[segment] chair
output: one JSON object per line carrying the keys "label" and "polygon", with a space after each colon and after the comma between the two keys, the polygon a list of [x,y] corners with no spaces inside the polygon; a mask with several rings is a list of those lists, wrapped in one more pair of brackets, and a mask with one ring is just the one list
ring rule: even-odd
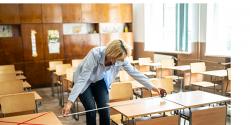
{"label": "chair", "polygon": [[231,94],[231,68],[228,68],[227,71],[227,80],[224,81],[224,86],[226,83],[225,89],[224,90],[225,94]]}
{"label": "chair", "polygon": [[191,69],[190,78],[190,84],[193,86],[198,86],[200,88],[209,88],[214,87],[214,93],[215,91],[215,83],[204,81],[203,80],[203,75],[199,73],[206,71],[206,69],[205,62],[198,62],[196,63],[191,63],[190,65]]}
{"label": "chair", "polygon": [[[112,83],[111,88],[109,95],[110,99],[110,102],[115,102],[120,101],[129,100],[133,99],[133,95],[132,84],[129,82],[115,82],[117,83]],[[111,108],[110,110],[111,120],[113,123],[117,124],[121,124],[121,122],[122,116],[116,111]]]}
{"label": "chair", "polygon": [[16,74],[14,73],[0,73],[0,81],[6,81],[13,80],[17,80]]}
{"label": "chair", "polygon": [[[49,68],[51,72],[53,72],[56,70],[56,65],[63,64],[63,61],[49,61]],[[55,85],[57,81],[56,78],[53,73],[51,73],[51,78],[52,82],[51,87],[52,92],[52,96],[54,96],[54,92],[55,94],[54,89]]]}
{"label": "chair", "polygon": [[[174,87],[172,78],[151,78],[150,81],[151,82],[158,88],[164,89],[167,93],[168,94],[170,94],[174,92]],[[151,92],[146,89],[142,89],[142,93],[141,97],[146,98],[144,97],[159,96],[158,93],[154,92],[151,91]]]}
{"label": "chair", "polygon": [[64,104],[64,92],[67,91],[67,86],[63,84],[63,79],[66,75],[66,70],[69,68],[71,68],[71,64],[58,64],[57,66],[56,64],[56,69],[55,74],[57,77],[58,93],[59,103],[63,108]]}
{"label": "chair", "polygon": [[75,68],[81,63],[82,59],[72,59],[72,67],[76,67]]}
{"label": "chair", "polygon": [[9,95],[1,96],[1,110],[4,117],[6,116],[10,116],[22,114],[27,114],[34,113],[35,109],[35,100],[34,93],[30,92],[26,93],[10,94]]}
{"label": "chair", "polygon": [[20,93],[24,91],[23,86],[23,84],[21,80],[12,80],[8,81],[4,81],[0,82],[0,87],[1,85],[0,91],[0,95],[12,94],[19,93]]}
{"label": "chair", "polygon": [[208,109],[192,111],[191,119],[192,125],[226,125],[226,115],[227,109],[226,111],[226,106],[222,106],[224,107],[220,107],[208,108]]}
{"label": "chair", "polygon": [[177,115],[173,116],[160,117],[147,120],[139,120],[137,121],[136,119],[135,125],[180,125],[180,117]]}
{"label": "chair", "polygon": [[148,65],[147,64],[152,62],[150,58],[151,57],[146,57],[148,58],[140,58],[138,59],[139,63],[138,70],[141,72],[145,75],[151,77],[153,76],[154,78],[156,76],[156,72],[154,72],[150,71],[150,66]]}

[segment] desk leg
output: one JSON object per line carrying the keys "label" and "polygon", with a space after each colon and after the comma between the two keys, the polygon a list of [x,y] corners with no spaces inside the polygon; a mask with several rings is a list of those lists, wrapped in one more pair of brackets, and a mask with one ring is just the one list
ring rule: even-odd
{"label": "desk leg", "polygon": [[36,107],[35,112],[38,113],[38,103],[39,102],[35,101]]}

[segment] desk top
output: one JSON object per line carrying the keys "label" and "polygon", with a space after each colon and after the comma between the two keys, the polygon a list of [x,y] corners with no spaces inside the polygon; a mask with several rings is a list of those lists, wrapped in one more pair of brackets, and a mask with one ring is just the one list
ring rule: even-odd
{"label": "desk top", "polygon": [[[150,98],[137,99],[135,100],[123,101],[111,103],[110,104],[111,107],[122,114],[127,117],[130,118],[152,114],[164,112],[176,110],[184,108],[183,106],[177,104],[166,100],[159,97],[148,97]],[[165,102],[165,104],[161,104],[161,102]]]}
{"label": "desk top", "polygon": [[161,66],[161,63],[156,63],[151,62],[147,63],[142,64],[144,65],[156,67]]}
{"label": "desk top", "polygon": [[[42,100],[42,98],[36,91],[32,91],[32,93],[34,93],[35,100],[37,101],[38,100]],[[12,95],[19,94],[21,93],[17,93],[13,94],[6,94],[8,95]],[[7,96],[5,95],[0,95],[0,98],[4,96]],[[23,93],[25,93],[24,91]]]}
{"label": "desk top", "polygon": [[139,62],[139,60],[134,60],[129,63],[133,64],[138,64]]}
{"label": "desk top", "polygon": [[17,74],[16,79],[22,80],[25,80],[27,78],[23,75],[18,75]]}
{"label": "desk top", "polygon": [[[62,124],[57,117],[53,112],[41,112],[43,113],[32,114],[16,116],[3,118],[0,118],[0,124],[3,125],[15,125],[19,123],[20,125],[20,123],[29,124],[36,124],[53,125],[62,125]],[[8,122],[12,122],[13,123],[8,123]]]}
{"label": "desk top", "polygon": [[219,95],[206,92],[202,91],[191,91],[187,92],[181,92],[168,95],[165,97],[164,97],[165,99],[176,103],[182,105],[186,107],[196,107],[200,106],[214,103],[225,102],[230,100],[230,98]]}
{"label": "desk top", "polygon": [[182,66],[178,66],[166,67],[164,68],[170,69],[182,71],[187,71],[191,69],[190,65],[180,65]]}
{"label": "desk top", "polygon": [[227,70],[213,70],[211,71],[206,71],[201,73],[201,74],[215,76],[219,77],[223,77],[227,76]]}
{"label": "desk top", "polygon": [[56,69],[54,68],[47,68],[48,71],[54,72]]}
{"label": "desk top", "polygon": [[16,70],[16,72],[15,70],[16,74],[23,74],[23,71],[21,70]]}

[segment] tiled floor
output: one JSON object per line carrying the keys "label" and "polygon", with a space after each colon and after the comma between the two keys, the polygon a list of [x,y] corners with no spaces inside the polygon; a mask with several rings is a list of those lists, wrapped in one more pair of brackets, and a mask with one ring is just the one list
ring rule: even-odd
{"label": "tiled floor", "polygon": [[[41,88],[39,89],[35,89],[35,91],[36,91],[41,95],[43,99],[42,100],[41,106],[39,106],[39,112],[44,112],[51,111],[55,113],[55,114],[59,116],[61,112],[62,108],[62,107],[59,106],[59,102],[57,98],[57,96],[53,97],[51,95],[51,88]],[[64,125],[86,125],[85,120],[85,115],[81,115],[83,116],[80,116],[79,121],[74,120],[72,117],[68,117],[60,118],[59,119],[62,123]],[[83,111],[83,107],[81,103],[79,103],[79,107],[80,111]],[[230,118],[227,118],[227,125],[231,125]],[[184,123],[182,120],[181,124],[184,125]],[[98,121],[98,116],[97,118],[97,123]],[[188,125],[188,121],[187,124],[185,125]],[[65,99],[66,101],[66,98]]]}

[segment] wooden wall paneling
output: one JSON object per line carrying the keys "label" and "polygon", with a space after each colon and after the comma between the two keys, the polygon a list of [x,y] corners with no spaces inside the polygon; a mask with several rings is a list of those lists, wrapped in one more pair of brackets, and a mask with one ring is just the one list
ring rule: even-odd
{"label": "wooden wall paneling", "polygon": [[66,23],[80,23],[82,19],[81,14],[82,16],[82,13],[81,4],[62,4],[62,8],[63,22]]}
{"label": "wooden wall paneling", "polygon": [[101,34],[101,45],[106,45],[110,42],[114,40],[120,39],[126,42],[128,46],[129,45],[133,50],[134,44],[133,33],[131,32],[125,32],[127,33],[123,32],[125,33],[105,33]]}
{"label": "wooden wall paneling", "polygon": [[101,21],[99,20],[101,15],[105,14],[104,13],[100,11],[100,5],[102,4],[82,4],[81,6],[82,12],[82,17],[81,15],[82,19],[82,22],[93,23],[97,23]]}
{"label": "wooden wall paneling", "polygon": [[0,24],[19,24],[20,22],[19,9],[19,5],[17,4],[0,4]]}
{"label": "wooden wall paneling", "polygon": [[134,42],[134,49],[135,47],[134,51],[134,55],[133,53],[134,59],[137,59],[143,57],[151,57],[151,60],[152,58],[153,60],[154,52],[144,51],[144,43],[140,41],[141,42]]}
{"label": "wooden wall paneling", "polygon": [[132,22],[132,4],[99,4],[102,14],[101,13],[99,21],[102,22]]}
{"label": "wooden wall paneling", "polygon": [[65,52],[65,58],[83,58],[89,51],[92,48],[100,45],[100,39],[99,34],[86,34],[84,35],[64,35],[64,43],[65,49],[64,54]]}
{"label": "wooden wall paneling", "polygon": [[32,88],[37,88],[41,87],[50,86],[50,75],[46,69],[48,66],[48,62],[40,61],[33,61],[29,62],[25,62],[25,67],[24,74],[27,78],[27,80],[32,86]]}
{"label": "wooden wall paneling", "polygon": [[[44,60],[44,48],[43,33],[43,29],[42,24],[22,24],[21,27],[22,37],[23,42],[24,60],[27,61],[33,61]],[[35,57],[32,56],[32,52],[31,35],[31,30],[35,30],[37,32],[36,35],[36,42],[37,56]]]}
{"label": "wooden wall paneling", "polygon": [[61,4],[42,4],[42,22],[45,23],[61,23],[62,21],[62,11]]}
{"label": "wooden wall paneling", "polygon": [[[44,39],[43,37],[44,41],[44,50],[45,60],[63,59],[64,57],[64,50],[63,33],[62,24],[43,24],[43,33]],[[60,53],[51,53],[51,54],[49,53],[48,38],[48,30],[58,30],[59,32],[60,49]]]}
{"label": "wooden wall paneling", "polygon": [[19,5],[20,17],[21,23],[42,23],[42,5],[40,4],[21,4]]}
{"label": "wooden wall paneling", "polygon": [[22,41],[21,37],[12,37],[8,38],[0,38],[0,65],[12,64],[16,63],[24,61],[23,60],[23,48]]}

